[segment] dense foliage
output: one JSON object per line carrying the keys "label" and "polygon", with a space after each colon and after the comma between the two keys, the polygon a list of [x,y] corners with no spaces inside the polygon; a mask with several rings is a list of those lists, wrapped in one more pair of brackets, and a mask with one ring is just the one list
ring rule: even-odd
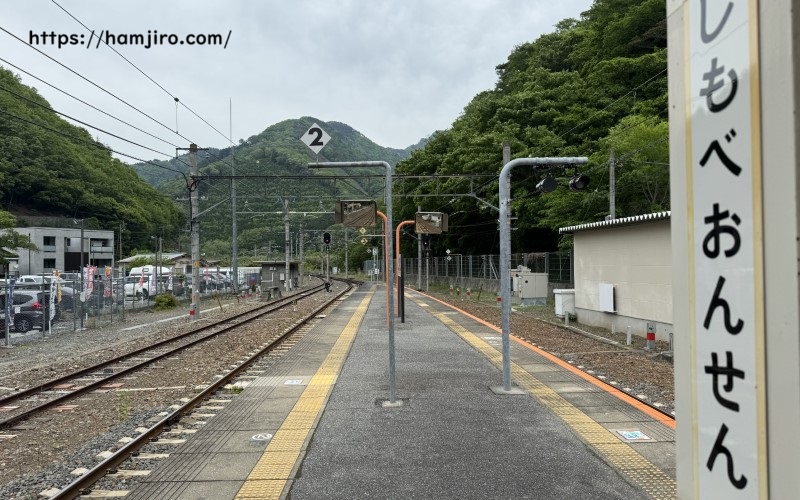
{"label": "dense foliage", "polygon": [[151,235],[173,232],[182,225],[182,216],[171,200],[140,179],[131,167],[113,157],[106,147],[94,140],[88,132],[59,118],[35,89],[22,85],[18,77],[0,67],[0,199],[3,209],[15,215],[19,225],[33,225],[37,215],[74,227],[73,219],[91,220],[87,228],[117,229],[123,221],[127,231],[123,240],[127,246],[145,245]]}
{"label": "dense foliage", "polygon": [[[409,151],[422,145],[423,141],[403,151],[379,146],[346,124],[331,121],[327,122],[311,117],[281,121],[233,147],[198,151],[196,159],[199,173],[207,177],[199,184],[200,210],[210,209],[200,217],[201,251],[208,259],[221,259],[226,265],[231,259],[231,204],[225,201],[230,197],[230,174],[244,177],[236,180],[239,265],[249,265],[254,261],[275,258],[284,250],[285,234],[283,212],[287,199],[294,239],[300,223],[310,239],[306,240],[305,251],[320,251],[320,238],[314,237],[333,224],[333,206],[337,199],[348,198],[369,199],[383,196],[383,179],[361,179],[321,180],[314,175],[384,175],[383,169],[342,169],[314,171],[306,166],[311,162],[383,160],[393,164],[409,156]],[[177,200],[188,214],[188,194],[182,172],[189,174],[190,157],[183,156],[173,161],[162,163],[172,170],[161,169],[143,163],[134,166],[141,176]],[[300,139],[314,122],[323,128],[332,138],[317,157]],[[170,242],[172,247],[185,251],[189,249],[188,233],[178,241]]]}
{"label": "dense foliage", "polygon": [[[666,24],[664,0],[598,0],[579,18],[560,21],[555,31],[516,48],[506,62],[497,67],[498,79],[495,89],[477,94],[451,128],[433,134],[425,148],[413,152],[411,158],[397,165],[399,174],[498,174],[502,167],[502,144],[509,143],[512,157],[559,157],[588,156],[590,164],[580,169],[591,177],[590,190],[572,193],[565,187],[573,169],[537,170],[517,167],[512,178],[513,247],[525,251],[553,251],[558,243],[555,232],[559,227],[601,220],[609,213],[609,161],[613,150],[616,168],[616,217],[621,217],[669,209]],[[488,206],[498,206],[497,176],[488,179],[406,180],[397,184],[396,190],[407,195],[399,198],[396,213],[404,219],[412,218],[419,204],[426,211],[443,211],[451,214],[449,231],[432,244],[466,253],[498,253],[497,212]],[[560,179],[559,189],[543,195],[535,190],[536,183],[548,174]],[[446,193],[440,197],[413,196]],[[476,202],[476,196],[489,204]],[[568,238],[560,244],[570,245]]]}
{"label": "dense foliage", "polygon": [[[665,0],[598,0],[577,19],[564,19],[551,33],[517,47],[498,67],[496,88],[476,95],[449,129],[443,130],[403,150],[380,147],[346,124],[308,117],[280,122],[232,147],[202,150],[197,157],[201,179],[201,252],[208,258],[229,262],[231,247],[230,179],[218,176],[270,176],[237,179],[240,265],[279,256],[285,247],[283,211],[288,201],[294,239],[301,221],[305,231],[307,261],[322,261],[321,232],[334,231],[334,248],[341,248],[343,233],[330,229],[335,199],[383,198],[382,168],[312,171],[308,162],[384,160],[396,166],[394,222],[411,219],[419,206],[424,210],[450,213],[450,231],[432,242],[435,254],[449,248],[458,253],[497,253],[497,175],[502,167],[502,145],[509,143],[512,157],[589,157],[589,164],[580,169],[591,177],[590,189],[576,193],[565,188],[573,169],[535,170],[519,167],[512,177],[513,244],[515,251],[546,251],[571,244],[568,238],[558,239],[557,227],[601,220],[609,213],[609,165],[612,154],[615,160],[616,217],[669,209],[666,26]],[[85,131],[58,118],[34,89],[23,86],[13,74],[0,68],[0,198],[5,209],[17,215],[22,223],[32,214],[85,219],[88,227],[116,228],[124,221],[124,248],[151,248],[153,235],[164,236],[164,250],[188,252],[188,156],[129,167],[115,158]],[[333,138],[317,157],[299,139],[315,121]],[[534,187],[547,174],[559,178],[560,188],[542,195]],[[367,247],[352,242],[357,238],[351,229],[350,264],[367,258]],[[403,254],[416,254],[412,238],[403,238]],[[350,179],[322,180],[313,177],[334,174],[357,176]],[[341,255],[334,255],[330,263],[343,267]],[[449,177],[455,175],[484,174],[476,177]],[[431,178],[401,177],[405,174]]]}

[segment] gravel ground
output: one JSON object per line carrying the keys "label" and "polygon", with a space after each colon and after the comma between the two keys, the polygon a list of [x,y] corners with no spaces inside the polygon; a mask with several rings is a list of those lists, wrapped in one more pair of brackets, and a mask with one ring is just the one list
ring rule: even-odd
{"label": "gravel ground", "polygon": [[[589,373],[669,412],[673,411],[673,365],[662,352],[643,351],[644,339],[637,338],[634,346],[626,347],[624,333],[613,334],[606,330],[573,324],[578,329],[567,330],[554,315],[552,305],[545,307],[513,307],[511,333],[575,365]],[[66,329],[43,337],[39,331],[11,335],[12,349],[0,348],[0,396],[19,387],[29,386],[37,380],[50,379],[56,372],[70,371],[167,336],[169,332],[188,327],[185,308],[166,312],[140,311],[128,313],[125,322],[77,332]],[[161,390],[156,394],[123,400],[119,394],[109,393],[98,395],[98,402],[111,397],[114,402],[105,406],[106,416],[92,415],[105,423],[97,433],[78,434],[71,438],[74,442],[44,442],[32,439],[28,445],[32,449],[22,461],[11,455],[0,455],[0,498],[12,500],[41,498],[40,492],[66,485],[75,478],[69,473],[79,467],[92,468],[97,462],[97,453],[118,448],[120,439],[134,435],[147,420],[170,411],[170,407],[182,393]],[[499,327],[500,313],[493,296],[467,299],[463,296],[450,296],[445,289],[429,293]],[[215,318],[252,308],[261,303],[228,297],[220,300],[208,300],[202,304],[201,318]],[[659,349],[666,350],[669,346],[659,345]],[[142,374],[144,384],[149,374]],[[77,413],[69,418],[81,418]]]}
{"label": "gravel ground", "polygon": [[[231,335],[206,349],[191,349],[191,361],[166,359],[159,362],[157,369],[148,369],[125,381],[125,387],[150,387],[156,390],[136,392],[96,391],[76,411],[50,415],[33,423],[35,430],[3,431],[0,435],[16,435],[10,439],[0,439],[0,499],[39,498],[41,492],[63,487],[76,479],[70,472],[80,467],[91,468],[98,462],[98,453],[119,448],[119,439],[135,436],[137,427],[147,426],[147,419],[166,412],[180,399],[194,394],[195,386],[209,381],[263,342],[275,331],[283,331],[295,322],[296,317],[319,305],[321,300],[298,301],[297,312],[277,313],[272,319],[238,335]],[[185,330],[189,327],[186,311],[182,309],[164,312],[142,311],[129,315],[125,323],[91,330],[55,333],[42,338],[41,331],[12,336],[12,349],[0,349],[0,364],[3,368],[0,380],[0,394],[5,394],[18,387],[29,387],[40,381],[89,365]],[[256,301],[242,301],[230,296],[225,300],[203,303],[200,320],[219,318],[264,304]]]}

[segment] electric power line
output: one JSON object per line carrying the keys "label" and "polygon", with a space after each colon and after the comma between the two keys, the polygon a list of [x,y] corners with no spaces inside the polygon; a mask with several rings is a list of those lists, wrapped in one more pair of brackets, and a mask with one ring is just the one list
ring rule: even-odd
{"label": "electric power line", "polygon": [[67,92],[43,79],[0,57],[0,61],[18,70],[60,92],[93,109],[113,119],[130,127],[151,137],[174,147],[179,147],[179,146],[157,136],[148,132],[113,115],[77,97]]}
{"label": "electric power line", "polygon": [[31,44],[20,38],[0,25],[0,30],[49,59],[70,72],[122,103],[178,136],[191,143],[195,142],[179,133],[155,118],[144,112],[108,90],[52,57]]}
{"label": "electric power line", "polygon": [[189,185],[188,180],[183,172],[146,160],[116,150],[97,142],[88,140],[74,136],[45,125],[32,121],[9,112],[4,109],[0,108],[0,112],[10,117],[32,125],[36,126],[65,137],[94,147],[106,151],[120,155],[147,164],[163,169],[179,173],[183,176],[188,189]]}
{"label": "electric power line", "polygon": [[[174,99],[176,103],[178,103],[190,112],[233,145],[232,137],[227,137],[221,132],[193,110],[175,96],[141,69],[105,41],[101,39],[103,43],[144,76],[168,95]],[[94,30],[92,30],[57,2],[55,0],[51,0],[54,4],[82,26],[88,31],[94,34]]]}
{"label": "electric power line", "polygon": [[58,111],[53,108],[21,95],[0,85],[0,90],[5,91],[14,96],[29,103],[40,107],[67,118],[88,127],[106,134],[112,137],[161,155],[171,157],[171,154],[164,153],[140,144],[90,124],[66,114]]}

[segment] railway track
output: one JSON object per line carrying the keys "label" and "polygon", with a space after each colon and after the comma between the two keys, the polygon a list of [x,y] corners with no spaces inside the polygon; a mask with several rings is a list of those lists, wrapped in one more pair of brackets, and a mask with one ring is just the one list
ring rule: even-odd
{"label": "railway track", "polygon": [[186,350],[283,309],[324,290],[324,286],[318,286],[300,294],[281,298],[263,306],[215,322],[200,326],[176,336],[59,377],[0,398],[0,407],[12,415],[0,420],[0,430],[9,429],[48,410],[64,405],[75,399],[109,385],[115,381],[152,366],[162,360],[176,355]]}
{"label": "railway track", "polygon": [[[89,493],[91,486],[103,478],[118,471],[119,466],[138,453],[142,448],[155,441],[166,431],[168,431],[182,419],[206,403],[245,372],[262,358],[289,342],[300,332],[307,331],[310,322],[314,321],[320,314],[334,305],[337,300],[357,286],[357,283],[350,282],[348,287],[334,294],[333,298],[314,310],[296,325],[270,341],[261,349],[231,369],[228,373],[209,385],[195,396],[178,407],[132,439],[126,444],[74,481],[51,496],[50,499],[72,499]],[[290,300],[281,306],[281,308],[292,305],[294,301]]]}
{"label": "railway track", "polygon": [[[338,303],[342,294],[318,293],[325,287],[317,287],[212,323],[196,326],[187,332],[189,325],[157,330],[130,338],[130,349],[137,349],[117,358],[123,359],[122,364],[111,364],[105,361],[69,374],[75,386],[99,382],[79,393],[74,388],[63,388],[63,377],[50,378],[41,384],[42,369],[35,368],[25,388],[3,398],[4,404],[16,404],[21,408],[2,422],[8,427],[0,431],[0,463],[4,464],[2,497],[26,498],[67,485],[80,471],[91,468],[98,463],[97,452],[117,449],[115,442],[120,436],[135,435],[158,419],[170,416],[178,404],[193,399],[210,384],[218,386],[245,368],[252,352],[269,352],[252,370],[267,369],[288,350],[296,338],[303,335],[304,326],[326,308]],[[74,362],[59,355],[62,365],[76,367],[89,358],[101,359],[111,351],[122,352],[127,346],[112,334],[101,338],[115,343],[113,348],[84,343],[76,344]],[[154,345],[169,336],[173,342],[156,352],[142,353],[138,349],[145,341]],[[58,461],[61,479],[53,482],[45,471]],[[176,346],[174,339],[188,333],[178,344],[184,348],[180,353],[165,354],[166,350]],[[150,357],[150,364],[127,374],[119,373],[141,362]],[[50,401],[63,396],[75,399],[71,404],[55,404]],[[28,411],[44,403],[50,408],[36,413]],[[245,386],[249,377],[245,376],[236,383]],[[226,390],[228,397],[237,390],[235,386]],[[9,413],[0,408],[0,415]],[[118,380],[108,379],[115,374]]]}

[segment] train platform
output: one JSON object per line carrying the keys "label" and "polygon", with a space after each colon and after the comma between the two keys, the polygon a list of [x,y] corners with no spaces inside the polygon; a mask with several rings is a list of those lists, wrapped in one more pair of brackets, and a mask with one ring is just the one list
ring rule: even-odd
{"label": "train platform", "polygon": [[127,499],[187,499],[458,498],[567,498],[638,499],[675,497],[674,422],[627,395],[597,381],[535,347],[511,338],[513,395],[496,390],[502,383],[501,337],[496,328],[422,294],[407,290],[405,322],[395,321],[396,404],[389,405],[388,339],[384,288],[367,283],[349,295],[264,374],[256,374],[240,394],[211,403],[193,417],[207,423],[172,452],[156,470],[129,492]]}

